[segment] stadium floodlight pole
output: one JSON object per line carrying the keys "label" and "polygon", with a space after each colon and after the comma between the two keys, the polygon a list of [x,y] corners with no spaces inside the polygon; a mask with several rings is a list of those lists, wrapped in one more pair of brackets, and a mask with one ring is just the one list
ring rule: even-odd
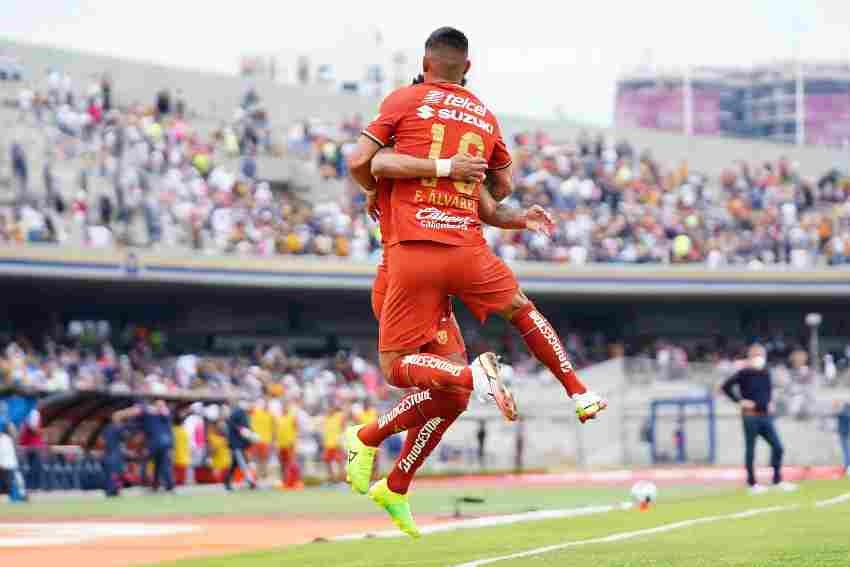
{"label": "stadium floodlight pole", "polygon": [[804,73],[801,52],[801,37],[804,30],[804,23],[798,19],[794,21],[794,33],[793,50],[795,82],[795,144],[802,147],[805,143],[805,94]]}
{"label": "stadium floodlight pole", "polygon": [[796,137],[796,146],[803,146],[805,143],[805,88],[803,72],[803,64],[798,54],[795,64],[795,84],[796,82],[795,92],[796,128],[795,127]]}
{"label": "stadium floodlight pole", "polygon": [[684,134],[690,137],[693,133],[693,95],[691,77],[691,66],[686,64],[684,68],[683,77],[683,120]]}

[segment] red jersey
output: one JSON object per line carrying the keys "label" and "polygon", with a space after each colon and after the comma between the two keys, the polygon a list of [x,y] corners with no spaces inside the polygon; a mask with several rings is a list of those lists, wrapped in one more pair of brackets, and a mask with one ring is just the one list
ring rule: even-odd
{"label": "red jersey", "polygon": [[[460,152],[485,157],[491,170],[506,168],[511,164],[511,157],[504,142],[495,116],[469,91],[456,83],[441,82],[419,84],[395,90],[382,102],[379,114],[363,133],[384,147],[393,139],[395,151],[416,157],[433,159],[448,158]],[[481,185],[443,178],[394,180],[390,201],[392,210],[392,239],[387,241],[391,245],[400,241],[425,240],[460,246],[473,246],[484,244],[478,212]]]}

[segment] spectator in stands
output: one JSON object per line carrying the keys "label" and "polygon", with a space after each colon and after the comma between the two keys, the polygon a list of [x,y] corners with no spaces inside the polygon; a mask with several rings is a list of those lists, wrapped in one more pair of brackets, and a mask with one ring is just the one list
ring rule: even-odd
{"label": "spectator in stands", "polygon": [[762,437],[771,447],[771,465],[773,469],[773,485],[787,491],[795,490],[796,486],[782,480],[782,462],[784,450],[774,424],[772,399],[773,388],[770,370],[766,367],[767,355],[766,348],[759,344],[754,344],[749,348],[747,366],[736,373],[722,384],[721,391],[731,400],[740,406],[742,414],[745,438],[745,461],[747,473],[747,481],[751,494],[759,494],[765,492],[767,488],[757,483],[754,470],[755,444],[758,437]]}
{"label": "spectator in stands", "polygon": [[11,144],[10,155],[13,176],[15,181],[16,194],[17,202],[22,202],[28,193],[28,180],[29,176],[27,155],[22,144],[16,141]]}

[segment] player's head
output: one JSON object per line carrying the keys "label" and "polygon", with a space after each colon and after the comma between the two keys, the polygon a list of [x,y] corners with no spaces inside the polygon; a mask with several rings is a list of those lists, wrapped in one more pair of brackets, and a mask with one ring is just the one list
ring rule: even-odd
{"label": "player's head", "polygon": [[765,347],[759,343],[755,343],[750,346],[748,350],[748,357],[752,366],[757,369],[761,369],[765,367],[767,359],[767,352]]}
{"label": "player's head", "polygon": [[451,27],[441,27],[430,34],[425,44],[425,54],[423,58],[423,71],[426,79],[448,81],[458,83],[464,83],[464,78],[470,67],[468,56],[469,43],[467,37],[460,31]]}

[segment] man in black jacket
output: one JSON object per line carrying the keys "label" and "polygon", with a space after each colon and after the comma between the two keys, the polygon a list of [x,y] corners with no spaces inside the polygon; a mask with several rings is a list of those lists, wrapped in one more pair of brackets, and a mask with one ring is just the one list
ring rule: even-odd
{"label": "man in black jacket", "polygon": [[740,406],[742,413],[745,442],[745,460],[747,472],[747,482],[753,494],[764,493],[768,488],[757,484],[754,471],[755,442],[760,435],[771,446],[771,465],[773,469],[773,485],[785,491],[795,490],[796,486],[790,483],[783,482],[781,469],[784,450],[774,424],[772,400],[772,380],[770,371],[766,366],[766,350],[762,345],[754,344],[748,350],[748,365],[740,370],[724,382],[721,389],[731,400]]}
{"label": "man in black jacket", "polygon": [[231,454],[231,465],[224,482],[226,490],[232,490],[232,481],[237,467],[241,470],[243,476],[252,490],[257,488],[256,481],[245,456],[245,450],[258,440],[258,436],[251,429],[247,411],[251,404],[250,400],[241,399],[231,413],[227,421],[227,436]]}

